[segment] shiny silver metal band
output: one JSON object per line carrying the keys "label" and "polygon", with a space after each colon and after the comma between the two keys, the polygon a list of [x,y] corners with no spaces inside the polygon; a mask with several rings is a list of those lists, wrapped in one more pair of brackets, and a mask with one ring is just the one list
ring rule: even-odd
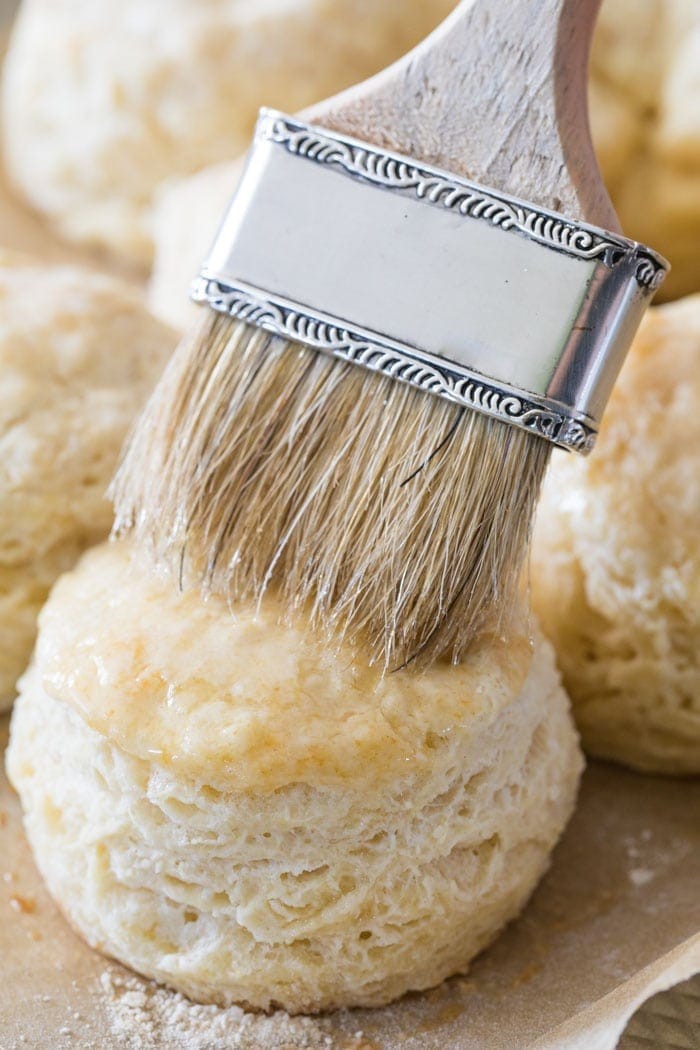
{"label": "shiny silver metal band", "polygon": [[193,297],[219,311],[534,432],[556,444],[585,453],[592,447],[602,411],[644,309],[669,267],[655,252],[623,237],[569,219],[396,154],[310,126],[279,113],[262,111],[246,169],[209,255],[193,287]]}

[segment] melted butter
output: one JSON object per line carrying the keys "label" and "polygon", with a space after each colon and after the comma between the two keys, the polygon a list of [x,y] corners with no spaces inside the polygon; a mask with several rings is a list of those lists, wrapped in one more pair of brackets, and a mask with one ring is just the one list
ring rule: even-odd
{"label": "melted butter", "polygon": [[459,727],[478,733],[520,691],[531,660],[531,646],[522,623],[507,636],[491,637],[476,644],[466,661],[459,666],[437,665],[422,674],[407,670],[384,676],[368,665],[361,649],[345,644],[334,650],[300,618],[292,627],[279,624],[281,610],[273,595],[266,598],[257,614],[252,605],[231,611],[221,599],[204,600],[195,592],[178,593],[170,579],[151,572],[133,556],[128,543],[105,545],[87,554],[73,572],[61,578],[43,612],[36,659],[47,692],[74,707],[90,726],[131,754],[174,767],[206,783],[235,790],[271,791],[297,781],[317,785],[380,781],[406,771],[406,764],[427,761],[439,738]]}

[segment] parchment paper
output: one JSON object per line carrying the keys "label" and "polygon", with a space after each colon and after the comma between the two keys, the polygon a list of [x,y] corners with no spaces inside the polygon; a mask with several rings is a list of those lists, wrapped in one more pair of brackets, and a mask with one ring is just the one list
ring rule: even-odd
{"label": "parchment paper", "polygon": [[[555,854],[551,868],[524,913],[473,965],[468,976],[455,978],[427,994],[411,995],[383,1010],[344,1011],[311,1024],[331,1041],[325,1044],[338,1050],[556,1050],[612,1050],[632,1012],[649,996],[700,970],[700,781],[645,777],[596,762],[585,773],[577,812]],[[0,785],[0,1043],[1,1050],[120,1050],[129,1045],[174,1047],[166,1033],[155,1042],[132,1043],[116,1029],[104,984],[125,979],[127,971],[91,950],[75,935],[44,890],[23,837],[17,800],[3,776]],[[263,1050],[272,1046],[269,1035],[257,1044]],[[6,719],[0,725],[0,744],[6,734]],[[310,1045],[301,1041],[273,1045]]]}

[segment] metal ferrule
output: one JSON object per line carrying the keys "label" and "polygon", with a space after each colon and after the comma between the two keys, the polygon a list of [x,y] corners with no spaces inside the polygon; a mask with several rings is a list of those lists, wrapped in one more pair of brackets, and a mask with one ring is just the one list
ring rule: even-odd
{"label": "metal ferrule", "polygon": [[192,292],[194,300],[290,340],[300,342],[535,433],[563,447],[585,453],[592,448],[603,409],[644,310],[668,270],[668,263],[652,250],[619,235],[581,223],[405,157],[307,124],[279,113],[262,110],[245,172]]}

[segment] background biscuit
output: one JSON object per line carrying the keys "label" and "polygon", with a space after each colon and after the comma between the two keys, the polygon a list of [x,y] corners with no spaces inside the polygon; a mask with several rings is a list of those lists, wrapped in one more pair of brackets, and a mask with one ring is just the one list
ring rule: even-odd
{"label": "background biscuit", "polygon": [[554,644],[585,747],[593,754],[618,760],[642,770],[675,773],[700,773],[700,470],[700,295],[649,311],[617,382],[596,446],[590,458],[560,455],[554,457],[545,483],[534,536],[531,574],[533,603],[546,633]]}
{"label": "background biscuit", "polygon": [[294,111],[366,77],[401,55],[429,31],[453,5],[454,0],[238,0],[168,0],[122,0],[118,6],[93,0],[23,0],[5,63],[3,105],[5,158],[10,177],[30,202],[47,215],[66,238],[108,249],[137,266],[147,266],[152,254],[150,213],[153,191],[161,181],[236,155],[245,149],[260,105],[265,104]]}
{"label": "background biscuit", "polygon": [[149,314],[136,293],[117,280],[72,267],[50,267],[8,253],[0,254],[0,639],[0,709],[11,704],[16,680],[29,659],[36,632],[36,616],[55,578],[72,566],[83,549],[105,537],[111,527],[112,510],[104,495],[128,426],[156,379],[176,339],[172,331]]}

